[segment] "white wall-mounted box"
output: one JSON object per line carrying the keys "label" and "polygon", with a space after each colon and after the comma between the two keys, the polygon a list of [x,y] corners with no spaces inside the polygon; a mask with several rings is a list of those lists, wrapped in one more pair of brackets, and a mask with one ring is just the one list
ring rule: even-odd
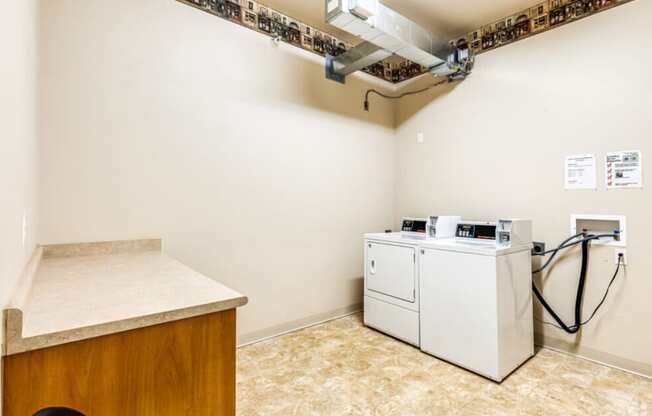
{"label": "white wall-mounted box", "polygon": [[571,235],[576,235],[580,233],[585,229],[587,233],[596,235],[605,234],[611,234],[618,230],[620,235],[618,240],[609,238],[605,238],[593,241],[593,244],[600,245],[604,245],[616,247],[627,247],[627,236],[626,217],[621,215],[604,215],[582,214],[571,214],[570,229]]}

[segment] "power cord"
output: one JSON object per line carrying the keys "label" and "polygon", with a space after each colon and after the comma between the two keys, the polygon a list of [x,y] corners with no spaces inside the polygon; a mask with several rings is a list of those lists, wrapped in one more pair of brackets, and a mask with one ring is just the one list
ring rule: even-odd
{"label": "power cord", "polygon": [[[619,238],[619,234],[617,231],[613,234],[589,235],[588,237],[584,232],[569,238],[563,242],[562,242],[560,246],[555,249],[544,252],[543,253],[535,254],[537,256],[545,256],[549,254],[553,255],[545,262],[543,266],[533,272],[533,274],[539,274],[548,267],[559,252],[565,249],[581,244],[586,241],[590,241],[597,240],[604,238]],[[572,241],[582,236],[584,236],[583,240]]]}
{"label": "power cord", "polygon": [[582,326],[587,324],[594,318],[601,307],[603,306],[614,283],[619,274],[621,266],[623,265],[623,255],[624,254],[620,253],[618,259],[618,263],[617,268],[607,288],[603,297],[589,318],[585,321],[580,324]]}
{"label": "power cord", "polygon": [[416,91],[412,91],[408,92],[395,96],[388,95],[374,89],[370,89],[366,92],[365,97],[364,106],[364,110],[368,112],[370,109],[369,97],[372,93],[386,99],[395,100],[400,99],[407,96],[416,95],[422,93],[439,86],[453,81],[449,79],[446,79],[431,85],[427,87]]}
{"label": "power cord", "polygon": [[[574,325],[567,325],[544,298],[534,282],[532,282],[533,291],[545,310],[551,315],[558,325],[548,322],[543,321],[544,324],[554,326],[570,334],[574,334],[578,332],[582,326],[588,323],[592,319],[603,304],[608,294],[609,288],[602,301],[591,316],[588,321],[582,323],[581,312],[588,267],[588,259],[590,242],[596,240],[608,237],[618,239],[620,234],[617,230],[614,234],[588,235],[584,232],[571,237],[562,242],[557,248],[540,254],[542,256],[551,254],[550,258],[545,262],[543,266],[533,272],[533,274],[539,274],[549,266],[557,254],[561,251],[581,244],[582,254],[582,261],[579,281],[577,290],[574,315]],[[619,258],[619,265],[609,286],[610,288],[619,272],[622,258]]]}

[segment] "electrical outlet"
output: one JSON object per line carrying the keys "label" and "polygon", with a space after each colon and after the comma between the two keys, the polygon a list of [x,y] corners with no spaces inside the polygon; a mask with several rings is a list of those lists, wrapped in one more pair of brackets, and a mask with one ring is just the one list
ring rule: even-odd
{"label": "electrical outlet", "polygon": [[417,143],[421,144],[424,143],[425,139],[425,137],[424,133],[418,133],[417,136]]}
{"label": "electrical outlet", "polygon": [[533,244],[532,255],[537,256],[543,256],[546,250],[546,246],[544,242],[534,242]]}
{"label": "electrical outlet", "polygon": [[[621,265],[626,266],[628,263],[627,253],[625,249],[616,249],[615,252],[615,264],[617,264],[621,261]],[[622,260],[620,260],[621,254],[622,256]]]}

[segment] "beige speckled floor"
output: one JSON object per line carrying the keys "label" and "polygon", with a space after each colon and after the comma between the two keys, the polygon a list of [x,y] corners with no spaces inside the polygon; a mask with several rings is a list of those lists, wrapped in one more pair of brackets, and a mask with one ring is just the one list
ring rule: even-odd
{"label": "beige speckled floor", "polygon": [[647,379],[547,350],[542,350],[501,385],[497,384],[424,354],[418,350],[363,326],[360,314],[345,318],[239,349],[237,385],[238,416],[265,415],[476,415],[601,415],[652,415],[652,381]]}

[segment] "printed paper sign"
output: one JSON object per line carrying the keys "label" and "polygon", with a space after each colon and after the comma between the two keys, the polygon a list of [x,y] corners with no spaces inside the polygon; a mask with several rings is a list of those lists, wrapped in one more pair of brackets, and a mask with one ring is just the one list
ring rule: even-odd
{"label": "printed paper sign", "polygon": [[642,153],[639,151],[623,151],[619,152],[608,153],[606,159],[606,185],[608,189],[637,188],[642,188]]}
{"label": "printed paper sign", "polygon": [[581,155],[570,156],[566,158],[565,181],[565,187],[567,190],[588,189],[597,189],[596,156],[589,154]]}

